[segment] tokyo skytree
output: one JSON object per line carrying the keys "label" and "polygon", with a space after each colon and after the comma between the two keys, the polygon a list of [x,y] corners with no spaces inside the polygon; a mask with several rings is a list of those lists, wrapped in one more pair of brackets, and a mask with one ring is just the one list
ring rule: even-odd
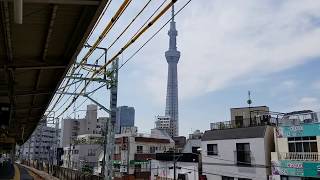
{"label": "tokyo skytree", "polygon": [[177,65],[180,57],[180,53],[177,49],[176,42],[177,33],[176,26],[174,19],[174,6],[172,6],[172,19],[170,23],[170,30],[168,31],[169,39],[170,37],[169,44],[169,50],[165,52],[165,56],[168,64],[168,72],[167,87],[166,102],[165,115],[171,117],[170,130],[171,128],[172,135],[177,136],[178,136],[179,132],[178,107],[178,94]]}

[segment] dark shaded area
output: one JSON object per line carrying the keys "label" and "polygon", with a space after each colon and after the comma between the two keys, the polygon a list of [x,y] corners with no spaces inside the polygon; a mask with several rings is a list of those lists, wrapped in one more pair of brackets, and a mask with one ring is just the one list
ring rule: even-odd
{"label": "dark shaded area", "polygon": [[13,179],[14,175],[14,167],[11,163],[5,162],[2,164],[0,164],[0,180],[7,179]]}

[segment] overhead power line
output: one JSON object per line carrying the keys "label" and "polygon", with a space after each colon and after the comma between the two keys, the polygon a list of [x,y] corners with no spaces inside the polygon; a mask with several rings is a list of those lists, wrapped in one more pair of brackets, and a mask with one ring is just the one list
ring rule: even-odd
{"label": "overhead power line", "polygon": [[[176,1],[177,0],[173,0],[163,8],[158,15],[151,20],[141,31],[130,39],[114,56],[96,71],[91,75],[90,79],[94,78],[94,77],[111,63],[116,60],[117,57],[131,45],[144,33],[163,15]],[[75,96],[73,101],[75,101],[90,83],[90,81],[86,81],[84,86],[81,90],[79,94]],[[57,117],[59,117],[65,112],[69,109],[73,102],[71,102],[65,109],[64,111],[60,113]],[[102,41],[96,41],[96,43],[92,46],[95,47]],[[83,59],[84,59],[87,57],[85,56]],[[88,54],[92,54],[92,52]],[[108,28],[104,29],[107,30]],[[127,2],[126,0],[125,2]],[[101,37],[100,35],[99,37]],[[91,47],[90,49],[92,49]]]}

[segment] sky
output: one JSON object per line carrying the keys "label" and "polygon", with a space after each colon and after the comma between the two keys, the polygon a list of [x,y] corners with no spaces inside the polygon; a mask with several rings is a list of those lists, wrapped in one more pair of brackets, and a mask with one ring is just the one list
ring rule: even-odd
{"label": "sky", "polygon": [[[319,74],[320,60],[320,1],[308,0],[301,1],[297,0],[248,0],[244,1],[230,0],[192,0],[175,18],[178,33],[177,42],[178,49],[181,53],[178,70],[179,106],[179,117],[180,135],[186,135],[197,129],[208,130],[211,122],[226,121],[230,119],[230,108],[247,106],[246,102],[248,89],[251,91],[253,106],[265,105],[269,106],[271,111],[284,112],[306,109],[320,111],[320,78]],[[135,122],[140,132],[148,132],[154,128],[155,115],[164,115],[166,90],[167,64],[164,53],[168,48],[169,38],[167,34],[169,27],[167,26],[119,71],[118,105],[134,106],[136,114]],[[124,35],[110,50],[108,54],[114,54],[131,36],[160,3],[160,1],[153,1],[141,15],[128,31],[128,35]],[[170,11],[131,47],[120,56],[120,65],[128,58],[170,17]],[[90,39],[89,44],[95,40],[122,1],[115,1],[110,7]],[[131,19],[125,18],[119,21],[100,45],[106,48],[116,38],[120,31]],[[147,1],[135,1],[122,16],[133,17]],[[108,98],[105,92],[99,92],[92,96],[102,103],[107,104]],[[174,8],[180,9],[188,0],[178,0]],[[94,53],[92,57],[97,57],[99,53]]]}

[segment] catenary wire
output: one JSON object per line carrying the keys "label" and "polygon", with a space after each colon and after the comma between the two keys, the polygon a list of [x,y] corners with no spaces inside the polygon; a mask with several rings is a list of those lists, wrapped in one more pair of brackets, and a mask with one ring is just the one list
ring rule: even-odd
{"label": "catenary wire", "polygon": [[[92,79],[98,73],[111,63],[116,60],[117,57],[131,45],[147,30],[166,12],[176,1],[177,0],[173,0],[168,4],[166,5],[158,15],[149,22],[147,26],[146,26],[135,36],[130,39],[121,49],[118,53],[117,53],[106,63],[95,72],[94,72],[90,78]],[[80,94],[76,95],[75,98],[76,100],[84,90],[90,83],[90,81],[87,81],[82,89],[81,88]],[[72,101],[65,109],[64,111],[60,113],[57,117],[59,117],[65,112],[69,109],[72,104]]]}

